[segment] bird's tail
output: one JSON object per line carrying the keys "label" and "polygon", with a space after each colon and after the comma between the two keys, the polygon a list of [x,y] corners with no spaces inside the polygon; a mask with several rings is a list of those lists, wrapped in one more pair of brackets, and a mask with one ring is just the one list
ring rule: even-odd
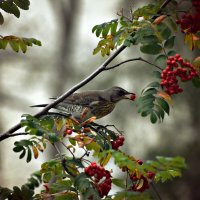
{"label": "bird's tail", "polygon": [[38,105],[34,105],[29,107],[45,107],[49,104],[40,104]]}

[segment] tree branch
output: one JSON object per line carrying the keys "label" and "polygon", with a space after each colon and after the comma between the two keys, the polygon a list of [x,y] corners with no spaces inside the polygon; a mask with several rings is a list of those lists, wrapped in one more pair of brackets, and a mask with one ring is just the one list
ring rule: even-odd
{"label": "tree branch", "polygon": [[[54,107],[77,90],[85,85],[93,79],[104,70],[109,63],[123,51],[126,47],[127,46],[123,45],[118,49],[101,65],[92,73],[87,77],[83,80],[74,86],[65,93],[58,98],[53,102],[49,104],[45,107],[39,112],[34,115],[34,117],[39,117],[47,113],[49,109],[53,108]],[[21,128],[21,124],[19,123],[17,124],[11,128],[6,132],[0,135],[0,141],[4,140],[4,139],[8,137],[6,136],[16,131]]]}
{"label": "tree branch", "polygon": [[126,60],[113,66],[105,68],[104,71],[106,70],[110,70],[120,66],[121,65],[128,62],[135,61],[142,61],[154,66],[155,67],[161,70],[164,70],[162,68],[144,59],[140,57],[139,58],[135,58]]}
{"label": "tree branch", "polygon": [[[47,113],[49,109],[53,108],[54,107],[77,90],[85,85],[93,79],[99,74],[103,71],[105,70],[106,66],[126,48],[126,47],[127,46],[123,45],[118,49],[108,58],[107,58],[105,62],[101,65],[92,73],[87,77],[77,84],[75,85],[70,89],[58,98],[53,102],[49,104],[45,107],[39,112],[34,115],[34,117],[39,117]],[[9,137],[10,137],[10,135],[22,127],[21,126],[20,122],[7,131],[0,135],[0,141],[1,141]],[[171,0],[166,0],[161,6],[157,13],[160,14],[162,10],[166,7]]]}
{"label": "tree branch", "polygon": [[[10,138],[8,137],[13,137],[23,135],[27,135],[29,133],[24,132],[22,133],[18,133],[8,134],[4,135],[4,138],[2,139]],[[1,142],[1,138],[0,136],[0,140]]]}

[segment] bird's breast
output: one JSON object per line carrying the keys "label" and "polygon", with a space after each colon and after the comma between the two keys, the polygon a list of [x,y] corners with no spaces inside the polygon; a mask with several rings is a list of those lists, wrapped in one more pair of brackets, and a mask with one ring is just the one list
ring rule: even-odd
{"label": "bird's breast", "polygon": [[101,104],[100,102],[100,104],[96,106],[91,109],[91,113],[95,116],[97,117],[95,118],[101,118],[107,115],[112,112],[115,106],[115,104],[110,102],[105,102]]}

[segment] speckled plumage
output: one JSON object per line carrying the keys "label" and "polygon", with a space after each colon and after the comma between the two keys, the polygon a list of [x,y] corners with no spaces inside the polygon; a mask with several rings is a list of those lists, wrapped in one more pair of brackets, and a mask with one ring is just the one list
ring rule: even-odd
{"label": "speckled plumage", "polygon": [[[122,88],[118,87],[112,87],[112,88],[104,90],[100,90],[88,91],[77,93],[72,94],[63,101],[56,106],[56,109],[61,112],[72,115],[74,118],[79,119],[84,109],[87,108],[88,111],[84,119],[87,119],[94,116],[98,119],[103,117],[112,112],[114,108],[116,103],[123,99],[129,99],[126,95],[130,94],[134,94],[129,92],[128,92]],[[34,106],[32,107],[43,107],[47,105],[48,104],[43,104]],[[53,98],[51,99],[55,99],[57,98]]]}

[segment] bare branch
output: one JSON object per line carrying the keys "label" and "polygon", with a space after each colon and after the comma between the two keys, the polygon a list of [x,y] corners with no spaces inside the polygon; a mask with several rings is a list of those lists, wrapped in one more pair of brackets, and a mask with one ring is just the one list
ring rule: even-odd
{"label": "bare branch", "polygon": [[[26,135],[29,134],[24,132],[22,133],[16,133],[3,135],[1,136],[4,136],[2,140],[6,139],[6,138],[18,136],[22,135]],[[0,136],[0,140],[1,142],[1,138]]]}
{"label": "bare branch", "polygon": [[106,70],[110,70],[120,66],[121,65],[128,62],[135,61],[142,61],[147,63],[161,70],[164,70],[162,68],[144,59],[140,57],[139,58],[135,58],[126,60],[115,65],[110,67],[105,68],[104,71]]}

